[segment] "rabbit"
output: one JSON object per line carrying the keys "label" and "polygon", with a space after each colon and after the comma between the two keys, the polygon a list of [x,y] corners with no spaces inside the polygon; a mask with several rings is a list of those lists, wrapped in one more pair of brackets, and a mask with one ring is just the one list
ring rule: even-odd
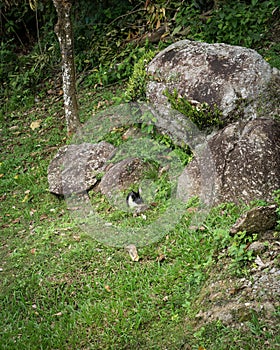
{"label": "rabbit", "polygon": [[143,205],[144,202],[141,196],[141,189],[139,188],[138,192],[132,191],[127,195],[126,200],[127,206],[130,208],[134,208]]}

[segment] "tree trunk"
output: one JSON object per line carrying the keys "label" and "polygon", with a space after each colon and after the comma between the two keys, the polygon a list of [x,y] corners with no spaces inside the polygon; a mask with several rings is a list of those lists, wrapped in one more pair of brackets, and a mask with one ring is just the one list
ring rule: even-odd
{"label": "tree trunk", "polygon": [[64,101],[65,115],[68,134],[74,133],[80,125],[78,112],[78,108],[76,86],[76,80],[74,58],[74,44],[72,27],[71,16],[70,16],[72,4],[72,0],[53,0],[53,2],[57,12],[58,20],[54,30],[58,38],[60,46],[62,59],[62,73],[63,83]]}

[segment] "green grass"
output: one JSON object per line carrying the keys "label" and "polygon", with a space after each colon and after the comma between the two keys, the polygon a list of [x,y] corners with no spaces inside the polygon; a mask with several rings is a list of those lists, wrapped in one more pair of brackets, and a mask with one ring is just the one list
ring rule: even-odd
{"label": "green grass", "polygon": [[[208,280],[211,273],[216,267],[215,256],[224,248],[234,242],[228,235],[228,227],[237,219],[241,209],[232,205],[222,206],[210,213],[203,229],[189,230],[192,210],[186,208],[185,214],[175,228],[158,242],[139,249],[140,261],[135,264],[124,250],[105,246],[92,239],[76,224],[63,201],[48,193],[47,168],[57,149],[67,142],[61,101],[47,100],[30,110],[20,110],[4,117],[1,123],[2,140],[1,181],[0,204],[1,208],[0,295],[0,349],[7,349],[155,349],[189,349],[197,350],[200,346],[209,349],[274,349],[279,342],[275,336],[275,325],[262,325],[255,314],[243,330],[235,330],[218,323],[210,324],[202,328],[195,328],[194,317],[198,311],[196,302],[200,291]],[[113,94],[109,91],[103,93],[104,98],[97,94],[87,99],[87,92],[83,96],[83,116],[98,107],[107,105]],[[40,128],[32,130],[29,124],[41,118]],[[135,218],[125,214],[131,224]],[[120,221],[121,215],[116,213],[116,219]],[[238,262],[246,265],[247,259]],[[109,207],[105,203],[104,210]]]}

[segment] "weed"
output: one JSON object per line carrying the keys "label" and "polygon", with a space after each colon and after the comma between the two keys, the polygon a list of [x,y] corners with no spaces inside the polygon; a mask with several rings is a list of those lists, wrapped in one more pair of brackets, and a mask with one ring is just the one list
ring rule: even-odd
{"label": "weed", "polygon": [[245,232],[238,232],[238,233],[234,235],[233,241],[229,247],[227,251],[232,260],[232,261],[229,267],[232,272],[233,270],[235,274],[240,275],[245,272],[243,268],[248,264],[248,263],[253,261],[254,257],[253,254],[254,254],[252,250],[247,249],[250,244],[251,243],[257,239],[257,235],[253,235],[253,237],[248,236]]}
{"label": "weed", "polygon": [[213,109],[212,107],[205,103],[203,103],[197,106],[193,106],[186,98],[179,96],[178,91],[174,90],[172,94],[167,90],[163,93],[166,95],[170,104],[173,109],[177,110],[181,113],[186,116],[194,123],[195,123],[200,130],[207,128],[220,127],[222,124],[221,117],[221,113],[215,105]]}
{"label": "weed", "polygon": [[117,147],[124,143],[123,135],[124,133],[129,127],[122,126],[124,127],[116,128],[115,128],[110,132],[103,136],[103,140],[108,142]]}
{"label": "weed", "polygon": [[156,52],[151,50],[147,51],[149,52],[144,53],[144,55],[135,63],[131,77],[129,79],[126,90],[125,95],[127,101],[146,100],[146,86],[148,78],[147,75],[146,68],[148,64],[152,59],[155,56]]}
{"label": "weed", "polygon": [[262,49],[260,49],[260,53],[264,56],[265,60],[272,66],[277,68],[280,69],[280,43],[279,43],[275,42],[277,43],[271,44],[269,42],[269,47]]}

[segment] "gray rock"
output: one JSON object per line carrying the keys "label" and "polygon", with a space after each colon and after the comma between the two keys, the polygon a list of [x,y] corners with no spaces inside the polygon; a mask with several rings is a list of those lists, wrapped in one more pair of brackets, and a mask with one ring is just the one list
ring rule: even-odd
{"label": "gray rock", "polygon": [[207,204],[211,204],[215,205],[223,202],[248,203],[253,200],[260,200],[273,201],[273,192],[280,188],[280,123],[275,120],[262,118],[246,122],[237,122],[230,125],[218,132],[208,140],[198,155],[185,169],[178,181],[178,196],[186,201],[193,196],[198,196]]}
{"label": "gray rock", "polygon": [[50,192],[59,195],[66,195],[88,191],[96,184],[98,180],[96,176],[105,170],[107,160],[113,156],[115,149],[115,147],[106,142],[101,142],[97,144],[84,143],[80,144],[74,144],[61,147],[56,155],[51,162],[48,169],[48,179]]}
{"label": "gray rock", "polygon": [[[248,233],[257,233],[266,231],[271,229],[275,227],[277,220],[277,216],[276,211],[277,205],[272,205],[268,206],[259,206],[252,209],[243,214],[231,228],[230,231],[231,235],[241,231],[245,231]],[[250,245],[253,246],[253,243]],[[250,248],[253,249],[253,247]]]}
{"label": "gray rock", "polygon": [[115,206],[125,207],[126,203],[125,199],[127,194],[121,192],[127,189],[132,185],[138,183],[142,177],[144,173],[144,171],[148,169],[149,165],[138,158],[131,157],[120,161],[109,168],[109,169],[102,178],[99,185],[99,189],[104,196],[113,201]]}
{"label": "gray rock", "polygon": [[158,111],[160,116],[170,121],[169,115],[171,107],[166,97],[163,93],[166,89],[172,94],[175,88],[181,96],[196,103],[206,103],[212,107],[216,106],[222,113],[222,121],[226,124],[241,118],[253,118],[257,116],[279,115],[280,105],[279,99],[280,89],[280,72],[276,69],[271,67],[256,51],[241,47],[222,44],[210,44],[186,40],[182,40],[171,45],[157,55],[150,63],[147,69],[150,80],[147,86],[147,97]]}
{"label": "gray rock", "polygon": [[[262,253],[266,248],[266,247],[265,243],[259,241],[255,241],[251,243],[248,248],[248,251],[252,251],[258,254]],[[255,231],[258,232],[260,231]]]}

